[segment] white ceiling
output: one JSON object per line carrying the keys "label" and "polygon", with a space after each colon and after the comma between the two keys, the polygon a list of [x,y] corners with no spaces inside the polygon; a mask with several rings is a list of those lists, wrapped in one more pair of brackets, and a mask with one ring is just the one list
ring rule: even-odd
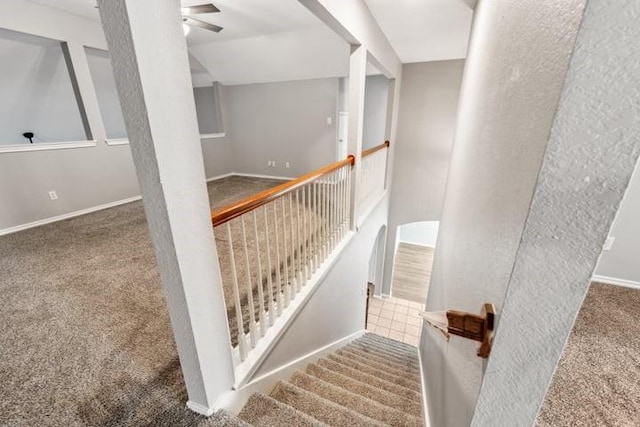
{"label": "white ceiling", "polygon": [[[348,74],[348,45],[296,0],[212,0],[222,12],[197,16],[196,18],[224,27],[223,32],[217,33],[193,27],[187,37],[193,74],[198,74],[198,85],[214,80],[226,84],[239,84],[343,76]],[[462,58],[466,57],[467,44],[473,11],[470,6],[475,0],[364,0],[403,62],[418,62]],[[99,14],[95,6],[97,0],[27,0],[32,2],[60,9],[99,22]],[[182,6],[202,4],[207,0],[182,0]],[[368,74],[373,74],[375,70],[368,70]]]}
{"label": "white ceiling", "polygon": [[[187,38],[189,45],[223,41],[264,35],[293,30],[294,29],[321,25],[320,21],[310,13],[296,0],[182,0],[181,4],[185,6],[212,3],[220,9],[219,13],[195,15],[197,19],[224,27],[223,31],[216,33],[198,28],[192,28]],[[99,22],[99,13],[96,7],[96,0],[28,0],[28,1],[60,9]]]}
{"label": "white ceiling", "polygon": [[466,57],[468,41],[472,19],[473,11],[471,7],[476,2],[469,0],[364,0],[403,63],[420,62],[464,58]]}

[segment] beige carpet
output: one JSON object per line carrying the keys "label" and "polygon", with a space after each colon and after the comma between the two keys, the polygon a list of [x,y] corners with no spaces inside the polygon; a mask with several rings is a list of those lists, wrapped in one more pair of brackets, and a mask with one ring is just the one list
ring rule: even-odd
{"label": "beige carpet", "polygon": [[640,290],[595,283],[591,287],[580,312],[553,379],[537,421],[538,427],[589,426],[640,426],[640,309]]}
{"label": "beige carpet", "polygon": [[[216,425],[214,421],[197,416],[185,408],[186,394],[141,202],[136,202],[114,208],[0,237],[0,291],[2,298],[0,311],[0,426],[157,426]],[[238,177],[231,177],[208,184],[213,207],[217,207],[278,184],[278,181]]]}
{"label": "beige carpet", "polygon": [[255,426],[273,427],[284,426],[351,426],[374,427],[392,426],[403,427],[423,427],[420,376],[416,348],[394,340],[373,334],[366,334],[343,348],[308,365],[304,371],[297,371],[286,381],[279,381],[269,394],[254,393],[237,417]]}
{"label": "beige carpet", "polygon": [[434,249],[427,247],[400,242],[395,257],[394,262],[392,284],[392,293],[393,297],[410,301],[422,304],[426,302],[430,279],[433,261]]}

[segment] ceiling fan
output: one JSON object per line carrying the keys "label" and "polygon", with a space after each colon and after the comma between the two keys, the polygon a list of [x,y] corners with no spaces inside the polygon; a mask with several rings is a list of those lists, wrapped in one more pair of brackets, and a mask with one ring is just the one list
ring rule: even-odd
{"label": "ceiling fan", "polygon": [[204,4],[191,6],[181,8],[181,12],[182,16],[185,35],[190,31],[190,26],[198,27],[200,28],[218,33],[224,28],[192,17],[197,15],[221,12],[218,8],[211,3]]}

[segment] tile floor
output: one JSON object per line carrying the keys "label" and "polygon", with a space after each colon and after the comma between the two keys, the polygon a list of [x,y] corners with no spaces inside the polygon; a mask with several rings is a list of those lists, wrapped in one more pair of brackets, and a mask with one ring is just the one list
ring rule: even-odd
{"label": "tile floor", "polygon": [[421,322],[418,312],[424,309],[424,305],[410,301],[391,297],[389,298],[380,298],[374,297],[370,301],[367,326],[367,330],[383,336],[417,346],[419,341]]}

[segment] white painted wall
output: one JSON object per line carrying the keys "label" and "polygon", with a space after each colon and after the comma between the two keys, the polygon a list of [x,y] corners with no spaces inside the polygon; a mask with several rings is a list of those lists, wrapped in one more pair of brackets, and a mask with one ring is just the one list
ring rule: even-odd
{"label": "white painted wall", "polygon": [[364,124],[363,135],[363,150],[382,144],[385,140],[385,133],[389,87],[389,80],[383,75],[378,75],[374,76],[367,76],[365,84]]}
{"label": "white painted wall", "polygon": [[640,252],[640,168],[637,164],[636,169],[626,192],[610,233],[610,237],[615,239],[611,249],[603,251],[595,272],[595,279],[611,281],[622,284],[640,286],[640,263],[637,258]]}
{"label": "white painted wall", "polygon": [[[442,216],[427,303],[427,311],[454,309],[478,313],[483,303],[492,302],[500,314],[535,186],[581,18],[582,0],[565,1],[551,0],[526,4],[515,0],[501,0],[478,3],[463,79],[455,135],[442,211]],[[476,356],[477,342],[454,336],[449,342],[434,328],[424,327],[420,347],[422,356],[431,425],[453,427],[470,425],[483,376],[486,361]],[[525,390],[511,390],[511,396],[525,394]],[[513,385],[517,388],[518,381],[514,376]]]}
{"label": "white painted wall", "polygon": [[417,222],[405,224],[398,226],[398,238],[399,242],[409,243],[411,244],[435,248],[436,247],[439,224],[439,221],[424,221],[420,222]]}
{"label": "white painted wall", "polygon": [[85,48],[88,63],[99,104],[101,115],[104,125],[107,139],[111,139],[126,138],[127,136],[119,98],[117,92],[108,51],[90,48]]}
{"label": "white painted wall", "polygon": [[60,42],[53,40],[7,30],[0,28],[0,114],[0,145],[29,144],[28,140],[21,135],[25,132],[35,133],[34,143],[48,142],[83,141],[87,139],[84,129]]}
{"label": "white painted wall", "polygon": [[[228,133],[233,142],[234,168],[235,172],[293,177],[302,175],[334,161],[337,130],[336,110],[338,93],[338,78],[331,78],[232,86],[225,86],[225,101],[228,120]],[[276,161],[276,168],[266,167],[269,160]],[[285,162],[290,162],[290,167],[286,168]],[[326,122],[329,117],[332,123]]]}
{"label": "white painted wall", "polygon": [[[103,31],[99,23],[51,8],[20,0],[9,2],[0,2],[0,28],[26,33],[68,42],[93,137],[100,142],[95,147],[34,152],[0,153],[0,231],[6,232],[23,225],[65,215],[135,197],[140,194],[131,156],[129,146],[108,146],[102,143],[106,136],[98,101],[85,52],[84,46],[106,50]],[[203,141],[203,152],[207,176],[211,177],[232,171],[232,153],[227,138]],[[51,201],[47,193],[55,189],[59,200]]]}
{"label": "white painted wall", "polygon": [[[403,80],[400,99],[397,139],[390,142],[395,149],[389,228],[386,253],[393,254],[397,245],[396,239],[397,227],[402,224],[423,221],[435,221],[440,220],[454,135],[464,60],[403,64]],[[390,292],[393,257],[386,257],[385,262],[385,276],[381,291],[386,294]]]}

